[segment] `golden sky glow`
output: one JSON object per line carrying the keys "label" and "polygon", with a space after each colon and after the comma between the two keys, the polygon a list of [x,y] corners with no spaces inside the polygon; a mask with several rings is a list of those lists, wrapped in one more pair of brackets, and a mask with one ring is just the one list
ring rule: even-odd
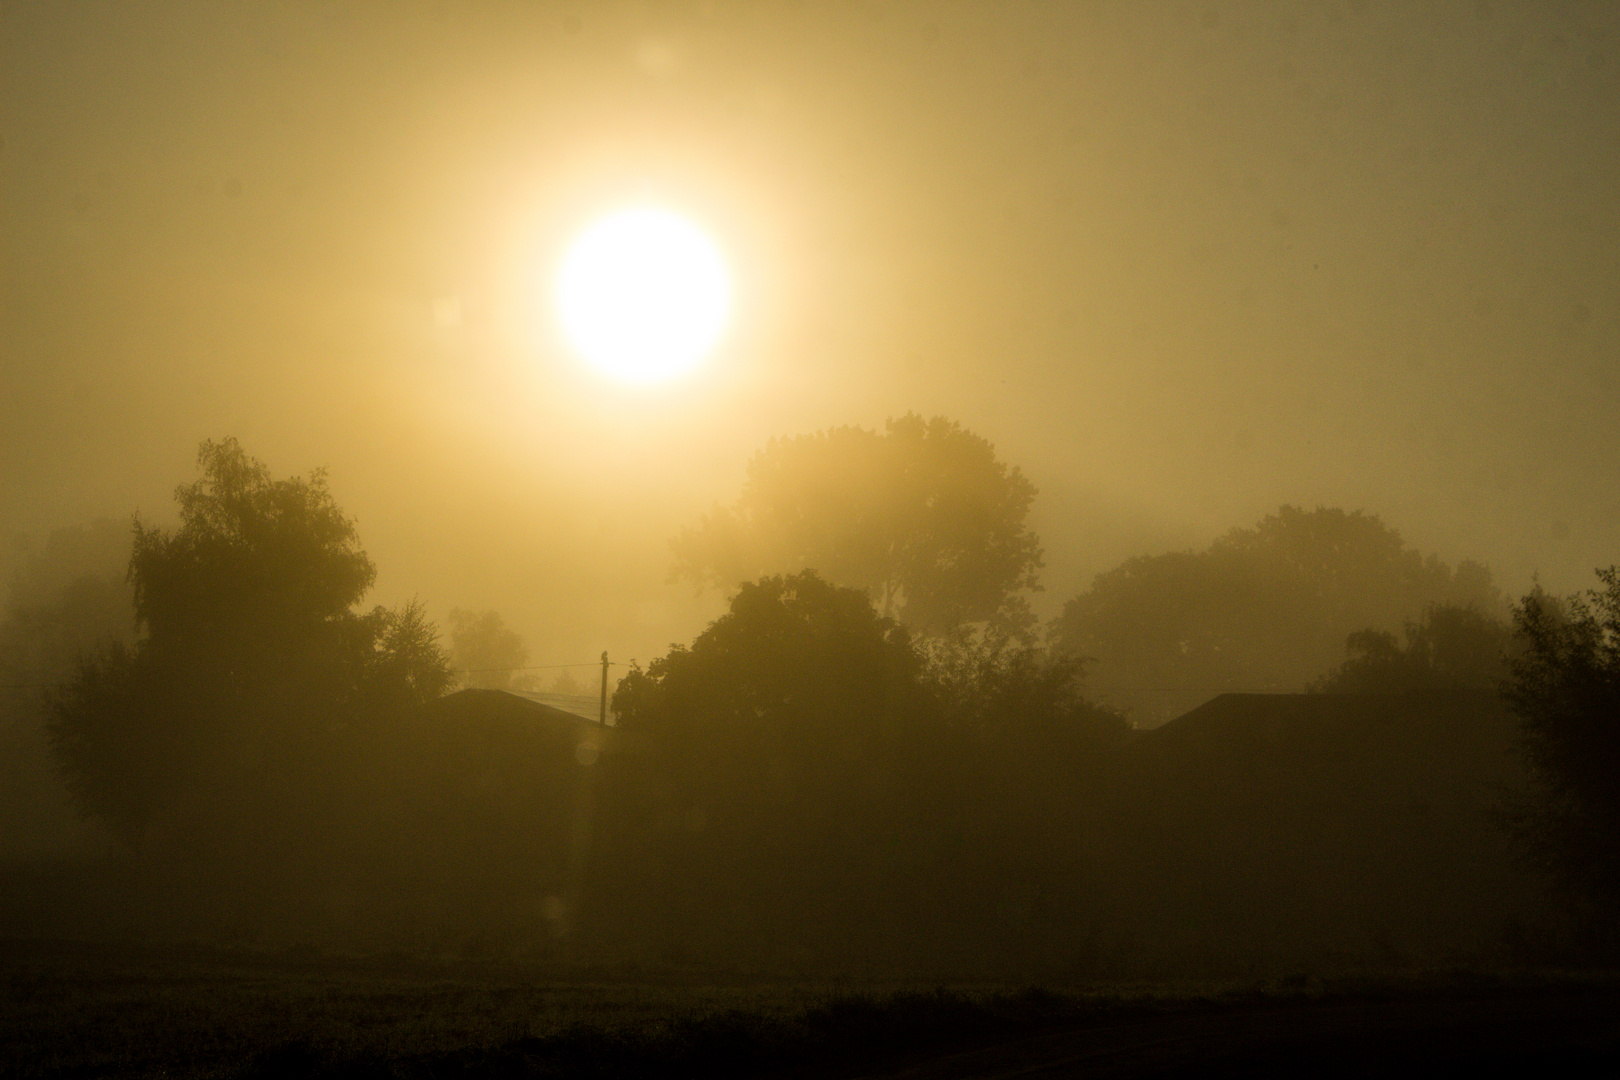
{"label": "golden sky glow", "polygon": [[[231,4],[175,0],[162,4],[0,4],[0,541],[133,511],[164,524],[201,439],[233,435],[281,476],[324,466],[379,568],[376,602],[501,610],[540,662],[654,655],[700,631],[718,604],[667,582],[669,538],[708,507],[737,498],[747,460],[770,439],[917,412],[959,420],[1038,486],[1031,520],[1048,554],[1036,611],[1044,618],[1124,557],[1202,546],[1289,503],[1376,512],[1422,551],[1488,562],[1506,590],[1580,588],[1620,554],[1620,200],[1620,5],[1384,2],[726,2]],[[607,213],[640,204],[678,211],[718,244],[735,292],[713,350],[685,374],[637,394],[583,360],[560,327],[555,274],[572,241]]]}

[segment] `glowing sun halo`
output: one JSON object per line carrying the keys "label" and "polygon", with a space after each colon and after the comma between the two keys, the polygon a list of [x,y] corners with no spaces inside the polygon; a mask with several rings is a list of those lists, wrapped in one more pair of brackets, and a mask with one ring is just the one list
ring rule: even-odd
{"label": "glowing sun halo", "polygon": [[583,231],[566,251],[558,272],[555,299],[562,328],[570,344],[596,369],[623,380],[644,383],[662,382],[690,370],[714,348],[723,333],[731,311],[731,285],[727,268],[716,245],[697,225],[677,214],[651,207],[633,207],[603,217]]}

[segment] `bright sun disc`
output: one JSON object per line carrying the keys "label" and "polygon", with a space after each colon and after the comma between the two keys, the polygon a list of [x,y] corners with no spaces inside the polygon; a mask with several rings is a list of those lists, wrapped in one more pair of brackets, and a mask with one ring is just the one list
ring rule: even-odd
{"label": "bright sun disc", "polygon": [[556,302],[563,331],[574,348],[596,368],[619,379],[647,383],[663,381],[689,370],[716,346],[731,311],[731,288],[727,268],[716,246],[700,228],[677,214],[647,206],[623,210],[597,221],[576,239],[562,260],[557,281]]}

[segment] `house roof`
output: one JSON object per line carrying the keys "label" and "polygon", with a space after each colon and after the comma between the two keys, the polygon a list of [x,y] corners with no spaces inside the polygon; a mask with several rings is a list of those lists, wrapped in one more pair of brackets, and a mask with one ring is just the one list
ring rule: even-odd
{"label": "house roof", "polygon": [[[563,694],[550,692],[513,690],[511,694],[572,714],[593,722],[598,722],[602,705],[598,695]],[[608,726],[613,726],[614,716],[610,706],[608,713]]]}
{"label": "house roof", "polygon": [[1307,785],[1360,785],[1389,781],[1398,776],[1408,783],[1469,785],[1510,779],[1519,767],[1512,753],[1517,733],[1516,720],[1498,696],[1488,692],[1455,691],[1394,694],[1224,694],[1159,727],[1142,733],[1130,744],[1134,755],[1145,767],[1209,781],[1218,776],[1238,786],[1259,781],[1288,779]]}
{"label": "house roof", "polygon": [[644,744],[633,735],[621,731],[612,725],[600,725],[595,719],[533,699],[527,695],[491,689],[466,689],[447,695],[429,703],[421,715],[431,726],[446,730],[480,731],[487,737],[514,738],[523,743],[535,739],[574,747],[588,743],[604,753],[619,753],[644,749]]}
{"label": "house roof", "polygon": [[520,720],[572,727],[588,726],[594,729],[599,728],[594,716],[584,717],[577,712],[535,700],[528,696],[494,689],[465,689],[441,697],[428,706],[430,712],[449,717],[481,717]]}

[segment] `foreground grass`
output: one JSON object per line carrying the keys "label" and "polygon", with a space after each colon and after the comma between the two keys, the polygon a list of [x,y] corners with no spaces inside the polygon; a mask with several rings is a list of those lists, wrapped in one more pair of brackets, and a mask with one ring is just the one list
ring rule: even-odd
{"label": "foreground grass", "polygon": [[410,1075],[393,1066],[466,1049],[495,1047],[587,1028],[605,1034],[649,1030],[678,1018],[745,1011],[766,1018],[799,1012],[826,988],[775,985],[739,980],[704,980],[504,965],[433,964],[407,960],[344,960],[292,953],[265,955],[192,948],[97,947],[46,943],[0,942],[0,1075],[26,1077],[62,1075],[216,1077],[251,1073],[253,1063],[369,1062],[387,1074]]}
{"label": "foreground grass", "polygon": [[9,1077],[478,1077],[835,1076],[893,1067],[926,1055],[1050,1030],[1313,1001],[1533,993],[1541,986],[1563,992],[1584,982],[1614,993],[1616,980],[1456,974],[1265,985],[1055,991],[985,987],[929,988],[891,984],[794,984],[710,975],[467,966],[134,948],[118,951],[0,941],[0,1073]]}

